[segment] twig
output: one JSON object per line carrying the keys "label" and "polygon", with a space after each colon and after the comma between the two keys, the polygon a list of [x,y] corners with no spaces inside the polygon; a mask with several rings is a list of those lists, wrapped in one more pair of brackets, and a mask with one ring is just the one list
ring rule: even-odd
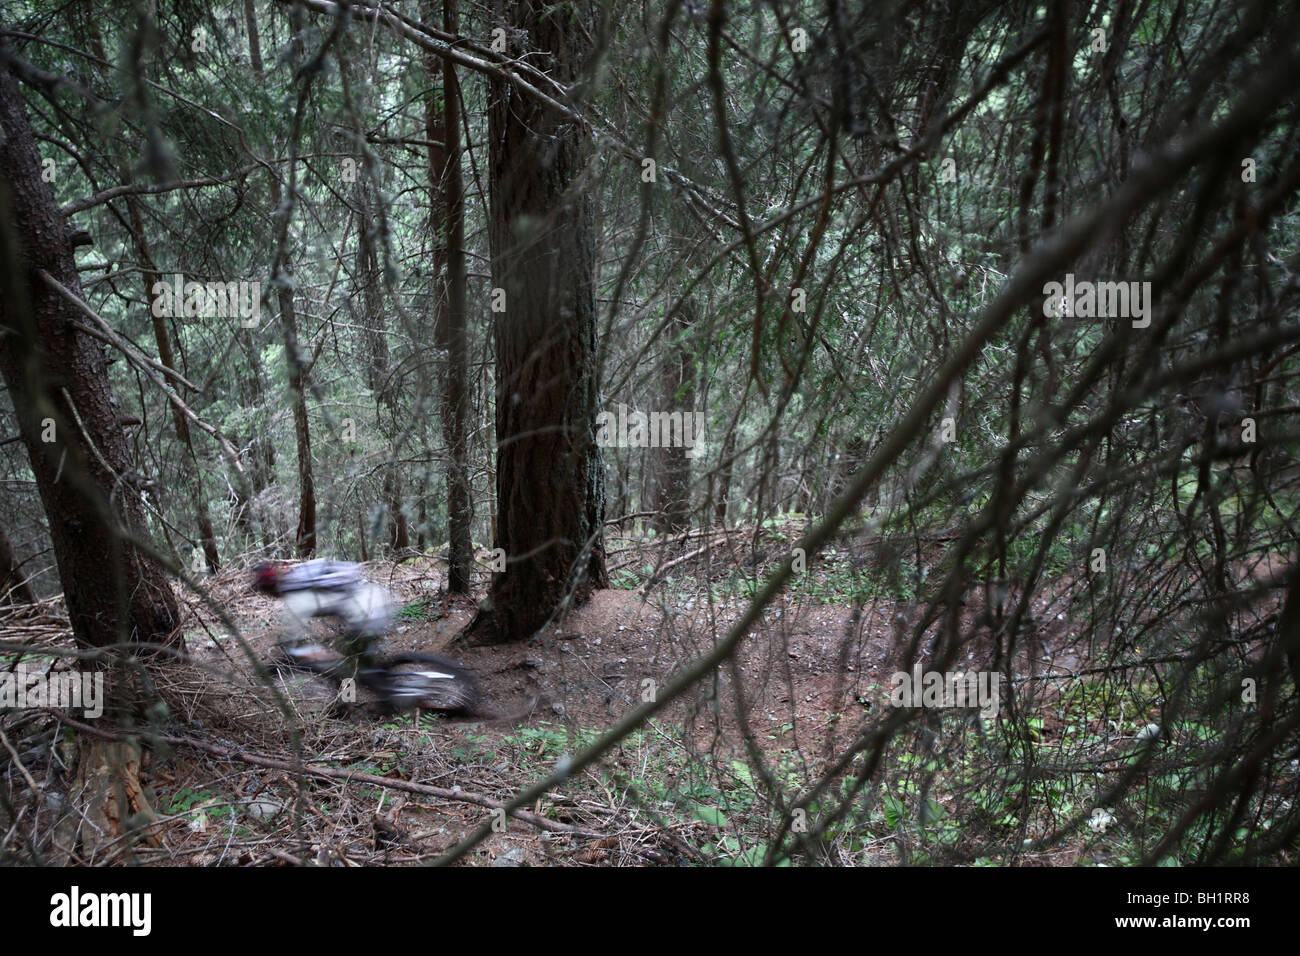
{"label": "twig", "polygon": [[224,184],[247,175],[257,168],[261,164],[251,163],[221,177],[211,176],[156,184],[142,183],[132,183],[111,187],[89,197],[79,200],[61,208],[60,212],[66,217],[107,202],[122,195],[146,194],[157,194],[184,188],[190,188]]}
{"label": "twig", "polygon": [[11,756],[14,764],[18,769],[26,781],[33,794],[38,794],[42,792],[40,788],[22,763],[18,753],[11,744],[8,738],[5,734],[2,728],[0,728],[0,741]]}

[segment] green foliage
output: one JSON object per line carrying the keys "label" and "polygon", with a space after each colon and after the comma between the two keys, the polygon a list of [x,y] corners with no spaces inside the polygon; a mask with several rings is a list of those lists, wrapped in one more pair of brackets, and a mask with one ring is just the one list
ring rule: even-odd
{"label": "green foliage", "polygon": [[405,623],[418,623],[437,619],[440,615],[433,612],[434,602],[431,598],[419,598],[403,604],[397,611],[394,616],[398,621]]}

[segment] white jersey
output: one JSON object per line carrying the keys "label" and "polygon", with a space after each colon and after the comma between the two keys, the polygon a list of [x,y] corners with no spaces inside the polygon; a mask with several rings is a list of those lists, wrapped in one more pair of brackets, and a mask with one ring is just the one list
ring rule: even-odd
{"label": "white jersey", "polygon": [[309,622],[313,617],[330,616],[340,618],[349,634],[365,638],[380,638],[390,629],[393,615],[394,601],[385,589],[365,580],[359,580],[346,586],[312,587],[290,590],[282,596],[288,628],[295,638],[309,637]]}
{"label": "white jersey", "polygon": [[305,589],[319,589],[323,590],[348,588],[365,582],[360,567],[357,563],[325,559],[315,559],[298,564],[279,575],[277,583],[281,593]]}

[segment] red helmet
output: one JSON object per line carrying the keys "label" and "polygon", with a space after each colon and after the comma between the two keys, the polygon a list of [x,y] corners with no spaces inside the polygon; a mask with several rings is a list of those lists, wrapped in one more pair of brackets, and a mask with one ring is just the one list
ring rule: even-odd
{"label": "red helmet", "polygon": [[264,561],[253,568],[253,581],[252,586],[254,590],[265,593],[274,594],[279,594],[279,586],[280,570],[275,566]]}

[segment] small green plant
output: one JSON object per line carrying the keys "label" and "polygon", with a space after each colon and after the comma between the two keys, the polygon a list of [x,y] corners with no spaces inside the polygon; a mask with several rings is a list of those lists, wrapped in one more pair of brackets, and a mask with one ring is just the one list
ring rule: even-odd
{"label": "small green plant", "polygon": [[173,795],[168,803],[164,806],[163,811],[166,815],[177,815],[188,811],[204,803],[216,799],[203,791],[193,790],[189,788],[184,788]]}
{"label": "small green plant", "polygon": [[162,806],[163,814],[169,816],[188,815],[191,821],[204,817],[211,821],[230,820],[236,816],[236,807],[221,795],[184,787]]}
{"label": "small green plant", "polygon": [[421,598],[406,603],[394,614],[397,620],[406,623],[416,623],[437,618],[439,615],[433,612],[433,600],[428,598]]}

